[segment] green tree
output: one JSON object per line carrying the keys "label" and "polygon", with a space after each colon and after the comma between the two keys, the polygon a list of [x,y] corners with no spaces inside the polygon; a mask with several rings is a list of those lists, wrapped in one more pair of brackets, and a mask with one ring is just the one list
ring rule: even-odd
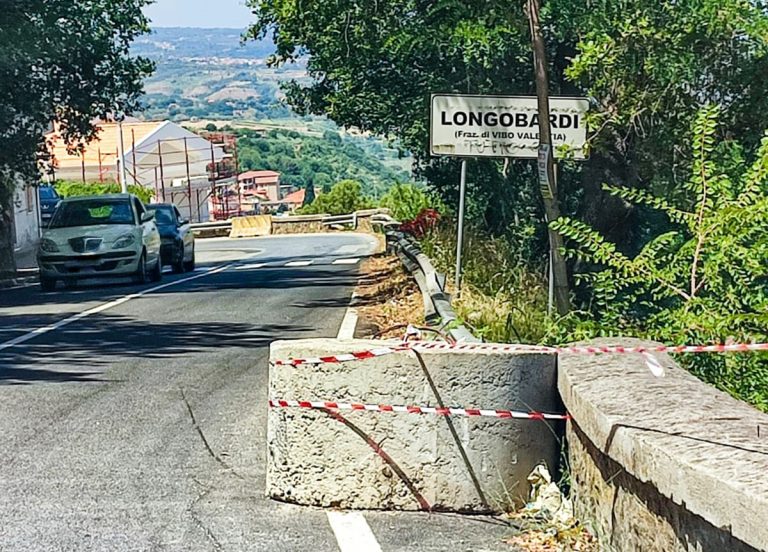
{"label": "green tree", "polygon": [[0,273],[15,270],[11,234],[12,194],[19,180],[38,181],[38,161],[46,155],[44,136],[52,123],[57,124],[65,140],[72,145],[94,137],[93,119],[119,113],[130,113],[137,108],[142,89],[142,78],[151,72],[152,65],[148,60],[130,55],[129,46],[136,37],[149,31],[142,9],[150,0],[94,0],[86,3],[69,0],[5,0],[0,11],[0,145]]}
{"label": "green tree", "polygon": [[[364,183],[363,193],[373,196],[382,194],[392,185],[409,177],[404,171],[391,167],[362,148],[357,140],[340,147],[332,139],[277,130],[269,132],[266,138],[258,138],[250,131],[238,130],[238,151],[241,168],[248,170],[257,169],[272,170],[280,172],[285,183],[302,189],[312,182],[317,188],[328,189],[335,182],[347,179],[354,179]],[[329,135],[338,136],[334,132]]]}
{"label": "green tree", "polygon": [[309,206],[315,201],[316,197],[314,184],[310,180],[305,187],[305,194],[304,201],[302,206]]}
{"label": "green tree", "polygon": [[380,200],[380,206],[387,208],[391,211],[393,217],[398,220],[403,222],[413,220],[423,210],[433,206],[433,203],[423,189],[413,184],[397,184],[390,189]]}
{"label": "green tree", "polygon": [[[766,49],[768,15],[763,0],[547,0],[542,16],[550,63],[551,93],[594,97],[592,156],[586,164],[563,164],[559,180],[566,207],[629,249],[642,242],[650,222],[641,218],[642,213],[602,190],[598,183],[609,181],[673,196],[681,190],[677,175],[686,173],[690,152],[680,148],[697,107],[707,102],[721,103],[729,131],[749,148],[755,148],[762,131],[760,118],[768,108],[768,79],[755,78],[768,72]],[[397,138],[416,155],[419,170],[447,203],[455,203],[458,168],[456,161],[431,159],[427,156],[429,92],[533,94],[529,29],[522,2],[451,0],[430,3],[417,0],[364,0],[343,4],[311,0],[247,0],[257,17],[251,36],[273,35],[277,49],[273,64],[287,62],[307,53],[311,81],[294,82],[287,87],[288,100],[301,113],[325,114],[339,124]],[[470,163],[470,214],[495,232],[503,232],[518,218],[536,217],[544,226],[536,194],[534,164],[516,162],[504,172],[500,162],[482,161]]]}
{"label": "green tree", "polygon": [[[120,193],[121,189],[117,182],[93,183],[84,183],[80,181],[66,181],[60,180],[55,183],[56,191],[63,197],[67,197],[91,195],[113,194]],[[128,192],[138,196],[144,203],[149,203],[154,194],[154,190],[140,185],[128,185]]]}
{"label": "green tree", "polygon": [[362,193],[362,187],[359,182],[351,180],[344,180],[334,185],[330,192],[319,195],[312,204],[308,205],[299,211],[303,214],[323,214],[336,215],[349,214],[359,210],[367,209],[373,207],[373,202]]}
{"label": "green tree", "polygon": [[[607,191],[625,200],[663,212],[671,224],[671,229],[649,240],[637,255],[631,258],[621,253],[616,246],[584,223],[573,219],[561,219],[552,225],[580,246],[573,252],[590,262],[598,263],[604,269],[583,275],[594,291],[591,308],[595,320],[578,323],[571,337],[599,334],[639,335],[669,343],[685,344],[766,341],[768,337],[768,155],[768,133],[763,137],[755,163],[745,168],[740,148],[731,143],[717,141],[718,108],[710,107],[702,110],[694,125],[692,172],[684,186],[696,202],[671,202],[648,193],[624,187],[606,186]],[[738,397],[768,410],[768,358],[752,355],[705,355],[684,357],[682,361],[701,377]]]}

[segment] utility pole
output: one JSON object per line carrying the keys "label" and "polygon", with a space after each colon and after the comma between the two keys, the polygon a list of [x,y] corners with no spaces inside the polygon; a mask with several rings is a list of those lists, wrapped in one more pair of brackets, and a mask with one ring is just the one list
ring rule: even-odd
{"label": "utility pole", "polygon": [[118,176],[122,193],[128,193],[125,162],[123,131],[122,123],[123,119],[122,115],[117,116],[118,150]]}
{"label": "utility pole", "polygon": [[[527,0],[527,5],[532,41],[539,116],[539,179],[545,210],[547,224],[560,218],[558,198],[550,124],[549,93],[546,51],[540,24],[540,0]],[[554,297],[557,312],[562,315],[567,314],[571,308],[566,264],[562,254],[563,240],[561,235],[548,227],[550,249],[551,275],[553,279]]]}

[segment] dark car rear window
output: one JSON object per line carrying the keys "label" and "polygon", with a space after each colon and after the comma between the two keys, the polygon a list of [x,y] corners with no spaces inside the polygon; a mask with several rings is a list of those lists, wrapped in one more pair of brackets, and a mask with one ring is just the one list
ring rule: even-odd
{"label": "dark car rear window", "polygon": [[39,194],[41,199],[50,200],[60,198],[53,188],[49,187],[39,187]]}
{"label": "dark car rear window", "polygon": [[162,225],[172,225],[176,223],[175,218],[172,207],[168,206],[158,206],[148,205],[147,209],[155,212],[155,220],[157,224]]}

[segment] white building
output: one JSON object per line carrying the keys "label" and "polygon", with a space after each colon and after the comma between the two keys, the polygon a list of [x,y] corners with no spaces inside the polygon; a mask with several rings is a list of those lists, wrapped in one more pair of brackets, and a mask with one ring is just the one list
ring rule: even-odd
{"label": "white building", "polygon": [[40,236],[40,213],[38,196],[36,186],[30,183],[20,183],[17,187],[13,199],[13,238],[15,253],[19,256],[32,258]]}
{"label": "white building", "polygon": [[98,137],[85,146],[82,152],[70,153],[64,142],[56,132],[48,136],[52,143],[53,167],[56,179],[71,180],[81,180],[85,182],[110,182],[118,180],[118,165],[121,128],[127,181],[128,185],[139,185],[151,189],[157,202],[171,202],[177,205],[181,213],[194,221],[209,220],[209,201],[212,189],[211,170],[227,158],[223,148],[172,122],[142,122],[131,120],[119,126],[115,123],[98,123]]}

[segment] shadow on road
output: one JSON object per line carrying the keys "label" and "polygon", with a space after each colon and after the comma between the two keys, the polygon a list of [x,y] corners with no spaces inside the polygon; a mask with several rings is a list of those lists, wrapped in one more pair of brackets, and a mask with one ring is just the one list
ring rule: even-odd
{"label": "shadow on road", "polygon": [[[238,270],[232,269],[210,275],[206,275],[189,273],[177,276],[167,276],[158,284],[136,285],[117,280],[100,281],[96,280],[88,280],[80,283],[73,289],[57,288],[55,292],[43,293],[37,286],[18,290],[0,291],[0,308],[7,308],[50,305],[67,305],[92,301],[100,303],[110,302],[130,294],[137,293],[193,276],[201,275],[193,280],[164,288],[156,293],[161,295],[213,292],[231,289],[290,289],[312,287],[350,287],[357,283],[356,268],[278,268],[263,267],[265,268]],[[4,315],[0,320],[0,328],[5,323],[11,322],[13,317]]]}
{"label": "shadow on road", "polygon": [[[178,322],[156,323],[117,315],[97,314],[34,339],[32,347],[21,346],[0,352],[0,385],[34,383],[51,383],[74,382],[102,383],[110,380],[101,378],[105,369],[116,361],[139,361],[176,358],[220,348],[263,348],[276,338],[297,338],[305,336],[312,328],[292,325],[274,324],[260,325],[232,322]],[[162,370],[162,363],[156,364]]]}

